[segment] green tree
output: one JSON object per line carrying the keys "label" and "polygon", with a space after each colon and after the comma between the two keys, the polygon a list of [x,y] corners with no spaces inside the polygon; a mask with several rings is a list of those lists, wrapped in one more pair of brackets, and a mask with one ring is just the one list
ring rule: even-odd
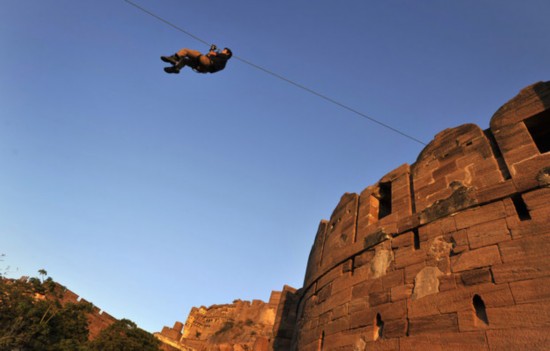
{"label": "green tree", "polygon": [[91,311],[91,305],[82,303],[75,304],[69,303],[62,305],[56,294],[50,294],[47,299],[44,292],[51,292],[55,287],[52,281],[41,283],[38,279],[32,280],[13,280],[0,278],[0,350],[14,350],[75,351],[86,350],[88,335],[88,325],[86,313]]}
{"label": "green tree", "polygon": [[48,274],[46,270],[42,269],[41,268],[38,272],[41,277],[42,277],[42,281],[44,281],[46,279],[47,275]]}
{"label": "green tree", "polygon": [[[41,279],[35,278],[14,280],[0,276],[0,351],[9,350],[28,351],[159,351],[160,342],[152,335],[137,327],[135,323],[125,319],[116,322],[102,331],[95,340],[89,342],[88,316],[93,310],[93,304],[82,302],[75,303],[63,302],[64,287],[54,282],[51,277]],[[38,272],[45,277],[47,272]]]}
{"label": "green tree", "polygon": [[101,331],[97,338],[90,342],[90,351],[160,351],[159,347],[160,343],[153,335],[137,327],[135,323],[126,319],[122,319]]}

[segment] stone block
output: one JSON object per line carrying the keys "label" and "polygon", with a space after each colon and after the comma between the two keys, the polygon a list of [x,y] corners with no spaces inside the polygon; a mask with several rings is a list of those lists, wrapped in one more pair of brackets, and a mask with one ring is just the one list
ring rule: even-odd
{"label": "stone block", "polygon": [[544,277],[546,278],[541,278],[523,281],[515,282],[510,283],[510,288],[515,300],[517,304],[541,301],[544,300],[550,300],[550,277]]}
{"label": "stone block", "polygon": [[317,280],[317,290],[321,289],[326,285],[330,283],[335,280],[339,277],[343,275],[341,266],[336,266],[336,267],[332,269],[327,272]]}
{"label": "stone block", "polygon": [[322,310],[323,312],[332,310],[351,300],[352,296],[351,293],[351,289],[345,289],[347,290],[342,290],[336,293],[333,293],[325,302],[322,306]]}
{"label": "stone block", "polygon": [[391,238],[392,237],[388,234],[382,229],[381,229],[371,234],[368,234],[365,238],[363,244],[365,249],[366,248],[370,248],[375,246],[382,242]]}
{"label": "stone block", "polygon": [[361,327],[371,326],[375,323],[376,313],[372,309],[368,308],[363,310],[357,311],[350,314],[349,323],[349,328],[354,329]]}
{"label": "stone block", "polygon": [[458,170],[456,161],[451,161],[435,170],[432,174],[433,177],[437,179],[442,178],[447,175],[457,170]]}
{"label": "stone block", "polygon": [[406,232],[398,235],[391,240],[392,249],[396,249],[400,248],[409,247],[414,245],[414,235],[412,231],[408,232]]}
{"label": "stone block", "polygon": [[493,203],[473,208],[459,213],[454,217],[457,229],[461,229],[468,228],[475,225],[488,222],[493,221],[504,218],[506,218],[506,211],[504,205],[502,201],[498,201]]}
{"label": "stone block", "polygon": [[374,279],[380,277],[385,276],[388,270],[393,259],[393,252],[390,250],[381,249],[376,251],[375,255],[370,264],[370,269],[371,273],[370,277]]}
{"label": "stone block", "polygon": [[512,217],[507,217],[507,222],[512,234],[513,239],[518,239],[529,236],[535,236],[539,235],[550,234],[550,221],[546,220],[550,217],[550,215],[540,218],[536,217],[536,210],[529,213],[532,215],[532,220],[520,221],[515,213]]}
{"label": "stone block", "polygon": [[419,272],[415,278],[413,293],[411,297],[412,300],[420,299],[426,296],[435,294],[439,292],[439,278],[444,274],[436,267],[425,267]]}
{"label": "stone block", "polygon": [[369,294],[369,305],[371,306],[375,306],[386,303],[390,301],[390,296],[389,291],[384,291],[380,292],[374,292]]}
{"label": "stone block", "polygon": [[399,269],[394,271],[389,272],[384,276],[380,278],[380,281],[382,285],[383,289],[389,290],[390,289],[395,286],[402,285],[404,282],[404,271],[403,269]]}
{"label": "stone block", "polygon": [[369,308],[367,297],[362,297],[364,298],[359,298],[351,300],[348,305],[348,313],[351,315],[355,313],[363,311]]}
{"label": "stone block", "polygon": [[383,337],[387,339],[403,337],[406,337],[408,325],[407,320],[400,319],[402,320],[397,320],[385,322],[384,324],[383,333]]}
{"label": "stone block", "polygon": [[466,311],[461,311],[457,313],[458,317],[459,328],[460,332],[476,331],[488,329],[488,325],[477,317],[475,311],[473,309]]}
{"label": "stone block", "polygon": [[405,284],[407,285],[402,285],[391,288],[390,295],[390,300],[393,302],[406,299],[410,297],[412,295],[413,285],[414,284]]}
{"label": "stone block", "polygon": [[499,284],[507,282],[511,282],[538,278],[550,276],[550,261],[545,259],[527,258],[527,259],[515,261],[511,263],[506,263],[495,265],[491,268],[495,283]]}
{"label": "stone block", "polygon": [[545,171],[550,163],[550,154],[546,153],[532,159],[532,152],[537,150],[536,149],[533,144],[513,151],[515,153],[521,151],[523,152],[515,157],[522,158],[524,159],[512,166],[515,171],[513,173],[513,180],[518,192],[528,191],[541,185],[541,179],[536,175]]}
{"label": "stone block", "polygon": [[457,289],[456,278],[454,275],[450,274],[446,274],[444,275],[439,277],[439,291],[442,292]]}
{"label": "stone block", "polygon": [[471,250],[474,249],[491,245],[506,241],[511,240],[510,232],[508,229],[506,219],[502,218],[497,220],[472,226],[467,229],[467,234]]}
{"label": "stone block", "polygon": [[491,266],[495,264],[501,263],[501,260],[499,250],[497,246],[493,245],[494,246],[489,246],[470,251],[463,252],[459,255],[451,257],[451,270],[454,272],[458,272],[484,267]]}
{"label": "stone block", "polygon": [[477,190],[476,197],[480,203],[484,203],[507,197],[517,192],[515,185],[512,180],[508,180],[490,185]]}
{"label": "stone block", "polygon": [[428,296],[430,297],[414,300],[408,300],[408,318],[417,318],[441,314],[439,307],[443,306],[450,310],[459,311],[468,309],[470,306],[470,294],[466,291],[459,290],[455,291],[448,291]]}
{"label": "stone block", "polygon": [[333,293],[335,293],[339,292],[343,290],[351,289],[356,283],[351,275],[343,275],[333,280],[331,284]]}
{"label": "stone block", "polygon": [[443,333],[414,336],[410,336],[405,338],[400,338],[400,350],[415,351],[466,351],[487,351],[487,344],[484,332],[476,331],[478,332],[452,333]]}
{"label": "stone block", "polygon": [[[322,350],[349,351],[353,351],[354,343],[356,338],[352,335],[338,333],[336,334],[326,335],[324,340]],[[318,345],[314,351],[318,351],[320,349]]]}
{"label": "stone block", "polygon": [[381,315],[382,320],[386,322],[394,320],[402,320],[406,319],[407,313],[407,303],[405,300],[401,300],[401,301],[383,304],[372,308],[372,310]]}
{"label": "stone block", "polygon": [[397,269],[413,265],[422,262],[426,259],[426,254],[424,250],[416,250],[412,247],[407,247],[399,249],[394,251],[395,262],[395,266]]}
{"label": "stone block", "polygon": [[544,189],[539,189],[523,194],[523,198],[527,205],[529,210],[536,210],[542,208],[546,208],[550,207],[550,188],[542,188]]}
{"label": "stone block", "polygon": [[426,262],[423,261],[423,262],[405,267],[404,271],[405,273],[405,284],[413,284],[417,274],[425,267],[426,267]]}
{"label": "stone block", "polygon": [[320,289],[317,294],[317,303],[321,304],[322,303],[328,299],[331,295],[332,291],[332,286],[333,285],[329,284]]}
{"label": "stone block", "polygon": [[469,250],[469,245],[467,233],[467,229],[463,229],[458,231],[451,234],[451,238],[450,239],[451,243],[453,243],[452,254],[456,255],[468,250]]}
{"label": "stone block", "polygon": [[330,321],[329,323],[325,325],[324,329],[325,333],[326,336],[331,335],[349,329],[350,323],[350,318],[348,316],[335,320]]}
{"label": "stone block", "polygon": [[343,303],[345,304],[342,304],[332,310],[332,318],[333,320],[341,318],[349,315],[348,306],[349,304],[347,303]]}
{"label": "stone block", "polygon": [[[478,202],[475,198],[475,189],[471,187],[460,186],[455,189],[449,194],[443,194],[449,196],[438,196],[440,199],[431,204],[430,206],[422,210],[420,214],[420,223],[422,224],[429,223],[438,219],[450,216],[474,205]],[[445,191],[449,192],[452,191],[448,189]]]}
{"label": "stone block", "polygon": [[353,269],[353,260],[349,259],[350,260],[346,260],[342,265],[342,273],[348,273],[352,271]]}
{"label": "stone block", "polygon": [[[374,351],[392,351],[399,350],[399,339],[379,339],[375,341],[370,341],[365,343],[365,345],[363,349],[354,349],[350,351],[361,351],[365,350]],[[372,335],[372,331],[371,333],[368,335]]]}
{"label": "stone block", "polygon": [[354,261],[354,269],[356,269],[366,264],[369,264],[372,260],[373,259],[375,254],[374,250],[367,250],[355,256]]}
{"label": "stone block", "polygon": [[467,286],[471,285],[475,285],[484,283],[488,283],[492,282],[492,276],[490,268],[482,268],[480,269],[475,269],[470,271],[466,271],[461,274],[461,280],[463,284]]}
{"label": "stone block", "polygon": [[404,217],[399,219],[397,224],[398,228],[397,233],[402,233],[418,227],[420,224],[420,219],[418,215],[416,214],[412,214],[414,215]]}
{"label": "stone block", "polygon": [[488,284],[483,285],[473,286],[469,288],[472,297],[475,294],[479,295],[482,299],[487,307],[495,307],[510,306],[516,303],[515,302],[510,289],[507,284],[500,285]]}
{"label": "stone block", "polygon": [[437,237],[456,232],[457,230],[455,222],[454,217],[446,217],[420,227],[419,230],[419,237],[421,242],[425,242],[433,239]]}
{"label": "stone block", "polygon": [[548,302],[543,303],[522,304],[511,306],[488,308],[486,310],[490,329],[500,329],[513,328],[517,329],[532,328],[550,328],[550,306]]}
{"label": "stone block", "polygon": [[409,318],[409,335],[411,336],[425,334],[432,334],[454,332],[458,332],[458,318],[456,313],[450,313],[448,314],[440,314],[423,317],[415,318]]}
{"label": "stone block", "polygon": [[546,351],[549,349],[550,341],[550,333],[548,332],[548,328],[522,328],[520,329],[488,330],[486,334],[487,336],[489,346],[489,350],[502,351],[526,350],[533,351]]}
{"label": "stone block", "polygon": [[519,239],[506,242],[499,244],[500,251],[502,256],[502,261],[505,263],[525,260],[537,257],[546,257],[550,251],[550,234],[544,234],[546,235],[526,236]]}

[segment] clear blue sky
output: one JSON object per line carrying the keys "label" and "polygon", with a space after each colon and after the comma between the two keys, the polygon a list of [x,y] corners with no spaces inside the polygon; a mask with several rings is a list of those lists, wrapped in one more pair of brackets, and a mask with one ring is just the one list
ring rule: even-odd
{"label": "clear blue sky", "polygon": [[[405,162],[412,165],[423,146],[233,58],[224,72],[204,76],[186,70],[178,76],[164,74],[160,57],[186,46],[205,51],[208,47],[121,0],[3,0],[0,13],[0,252],[8,255],[0,265],[12,267],[12,276],[33,275],[44,267],[52,277],[118,318],[129,318],[151,332],[184,319],[192,306],[229,303],[238,298],[267,300],[271,291],[281,289],[284,284],[301,287],[309,252],[320,219],[328,218],[344,192],[359,192]],[[487,129],[491,115],[524,86],[550,78],[550,33],[548,26],[550,3],[546,0],[377,1],[135,0],[139,5],[208,42],[232,48],[235,55],[266,68],[427,142],[443,129],[473,122]]]}

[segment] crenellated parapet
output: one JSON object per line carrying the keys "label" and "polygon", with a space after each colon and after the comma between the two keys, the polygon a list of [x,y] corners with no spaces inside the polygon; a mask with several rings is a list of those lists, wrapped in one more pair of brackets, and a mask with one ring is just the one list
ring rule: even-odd
{"label": "crenellated parapet", "polygon": [[[283,295],[286,296],[286,289],[292,289],[286,287],[283,292],[273,291],[268,302],[257,300],[250,301],[236,300],[229,304],[214,305],[207,307],[192,308],[185,324],[177,321],[173,327],[164,327],[160,333],[154,335],[165,344],[180,350],[191,351],[199,350],[203,351],[224,349],[229,350],[267,351],[272,338],[276,316]],[[277,326],[285,327],[284,319],[279,319]],[[290,330],[289,344],[292,336],[294,323]]]}

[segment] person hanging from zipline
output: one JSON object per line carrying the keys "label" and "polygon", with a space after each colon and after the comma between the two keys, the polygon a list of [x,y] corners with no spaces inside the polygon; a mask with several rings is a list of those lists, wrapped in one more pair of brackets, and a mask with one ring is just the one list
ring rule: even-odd
{"label": "person hanging from zipline", "polygon": [[218,51],[216,46],[212,45],[209,52],[205,55],[198,51],[186,48],[180,50],[172,56],[161,56],[162,61],[173,64],[171,66],[163,68],[166,73],[173,73],[178,74],[183,67],[188,66],[195,71],[201,73],[214,73],[224,69],[228,60],[232,57],[232,53],[229,48],[225,48],[221,51]]}

